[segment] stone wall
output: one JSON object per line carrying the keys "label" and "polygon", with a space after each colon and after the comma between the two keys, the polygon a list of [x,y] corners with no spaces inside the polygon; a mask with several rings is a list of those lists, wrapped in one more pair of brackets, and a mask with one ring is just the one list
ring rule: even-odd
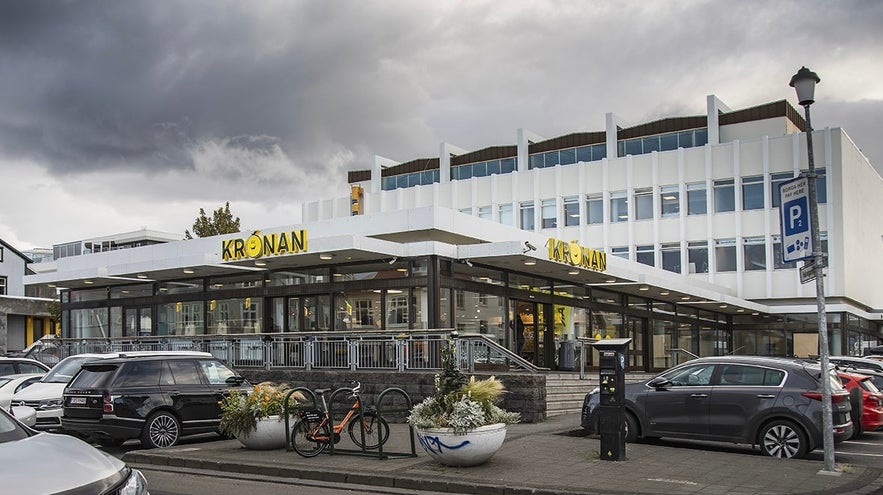
{"label": "stone wall", "polygon": [[[361,382],[361,394],[366,405],[376,404],[377,396],[387,388],[393,387],[402,389],[414,404],[435,393],[435,373],[410,371],[404,372],[381,372],[340,370],[334,371],[310,371],[291,369],[257,370],[253,369],[240,369],[239,372],[252,383],[258,383],[263,381],[284,382],[294,387],[304,387],[314,390],[319,388],[332,389],[351,386],[351,381],[355,380]],[[546,376],[541,374],[513,373],[495,373],[494,375],[502,381],[508,391],[500,406],[507,410],[520,413],[523,422],[532,423],[540,422],[546,420]],[[486,378],[492,375],[475,373],[476,379]],[[384,409],[388,405],[385,395]],[[389,393],[390,400],[394,401],[393,395]]]}

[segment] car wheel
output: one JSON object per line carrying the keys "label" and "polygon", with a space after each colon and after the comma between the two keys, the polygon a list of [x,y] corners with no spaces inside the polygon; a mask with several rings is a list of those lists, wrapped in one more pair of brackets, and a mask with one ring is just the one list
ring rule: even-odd
{"label": "car wheel", "polygon": [[625,442],[632,443],[638,440],[640,429],[639,424],[636,418],[630,412],[625,412]]}
{"label": "car wheel", "polygon": [[763,427],[759,436],[761,449],[763,453],[771,457],[784,458],[801,458],[805,457],[808,451],[808,442],[807,437],[803,430],[793,422],[786,420],[776,420]]}
{"label": "car wheel", "polygon": [[176,445],[180,439],[180,424],[177,418],[173,414],[164,411],[160,411],[151,415],[146,422],[142,431],[141,440],[142,445],[146,448],[164,448]]}

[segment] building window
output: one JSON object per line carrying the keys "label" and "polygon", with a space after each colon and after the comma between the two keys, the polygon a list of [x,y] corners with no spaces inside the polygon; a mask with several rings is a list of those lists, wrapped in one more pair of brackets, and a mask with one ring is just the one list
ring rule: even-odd
{"label": "building window", "polygon": [[468,207],[464,208],[460,208],[459,211],[467,215],[472,215],[472,207]]}
{"label": "building window", "polygon": [[773,247],[773,255],[774,269],[789,269],[796,268],[797,266],[796,262],[792,262],[784,263],[783,256],[781,238],[778,234],[772,237]]}
{"label": "building window", "polygon": [[625,259],[629,259],[629,248],[626,246],[622,246],[616,247],[611,248],[611,255],[618,257]]}
{"label": "building window", "polygon": [[819,204],[827,203],[826,175],[826,169],[816,169],[817,176],[816,182],[817,200]]}
{"label": "building window", "polygon": [[789,172],[782,173],[771,174],[771,205],[774,209],[780,206],[780,192],[779,188],[781,184],[793,178],[793,173]]}
{"label": "building window", "polygon": [[743,258],[745,271],[758,270],[766,270],[766,249],[764,237],[750,237],[743,239]]}
{"label": "building window", "polygon": [[622,222],[628,220],[628,205],[626,193],[625,191],[619,191],[610,193],[610,222]]}
{"label": "building window", "polygon": [[663,217],[677,216],[680,210],[679,195],[679,187],[676,185],[669,185],[665,186],[662,186],[660,190],[660,210]]}
{"label": "building window", "polygon": [[489,206],[478,207],[478,217],[484,219],[488,220],[492,220],[492,208],[493,207]]}
{"label": "building window", "polygon": [[636,220],[644,220],[653,219],[653,194],[652,189],[646,188],[648,189],[636,189],[634,193],[635,201],[635,216]]}
{"label": "building window", "polygon": [[705,241],[690,241],[688,244],[688,255],[689,273],[708,273],[709,269],[709,262],[707,242]]}
{"label": "building window", "polygon": [[654,255],[654,245],[637,245],[636,248],[636,262],[644,264],[650,266],[655,266]]}
{"label": "building window", "polygon": [[526,202],[520,203],[520,225],[521,229],[531,231],[535,230],[534,208],[534,204],[531,200],[531,202]]}
{"label": "building window", "polygon": [[755,177],[744,177],[742,180],[743,210],[764,209],[763,179],[762,175]]}
{"label": "building window", "polygon": [[6,295],[7,293],[7,277],[3,276],[0,276],[0,295]]}
{"label": "building window", "polygon": [[731,212],[735,210],[735,202],[734,179],[728,179],[724,180],[714,180],[714,199],[715,211],[716,213],[727,212]]}
{"label": "building window", "polygon": [[681,273],[681,252],[679,243],[670,243],[668,244],[662,244],[661,247],[662,268],[665,270],[676,273]]}
{"label": "building window", "polygon": [[0,246],[0,262],[3,262],[4,260],[4,247],[2,246]]}
{"label": "building window", "polygon": [[737,264],[736,259],[736,246],[735,239],[731,238],[729,239],[719,239],[715,241],[715,256],[716,272],[731,272],[736,271]]}
{"label": "building window", "polygon": [[499,217],[499,222],[505,225],[514,226],[513,208],[511,203],[506,203],[498,205]]}
{"label": "building window", "polygon": [[687,186],[688,215],[702,215],[707,213],[707,199],[706,186],[705,182],[688,183]]}
{"label": "building window", "polygon": [[565,222],[565,226],[576,226],[580,225],[579,201],[577,196],[570,197],[565,197],[563,201],[563,215]]}
{"label": "building window", "polygon": [[542,229],[557,228],[557,222],[556,199],[546,199],[541,202]]}
{"label": "building window", "polygon": [[601,194],[595,194],[586,196],[586,206],[587,224],[598,224],[603,223],[603,198]]}

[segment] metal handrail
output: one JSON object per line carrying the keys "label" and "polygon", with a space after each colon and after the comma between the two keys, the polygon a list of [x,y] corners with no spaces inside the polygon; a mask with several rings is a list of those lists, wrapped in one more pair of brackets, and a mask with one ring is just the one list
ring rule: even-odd
{"label": "metal handrail", "polygon": [[[452,334],[452,329],[433,329],[429,330],[407,330],[327,332],[329,331],[249,334],[179,335],[101,338],[48,338],[42,348],[45,354],[50,347],[50,354],[55,361],[74,354],[138,351],[158,351],[181,350],[204,351],[238,368],[298,368],[308,370],[330,369],[353,370],[383,370],[396,371],[441,369],[440,351]],[[498,364],[535,373],[546,369],[536,366],[484,334],[463,334],[455,337],[466,343],[461,366],[470,372],[474,371],[476,363]]]}

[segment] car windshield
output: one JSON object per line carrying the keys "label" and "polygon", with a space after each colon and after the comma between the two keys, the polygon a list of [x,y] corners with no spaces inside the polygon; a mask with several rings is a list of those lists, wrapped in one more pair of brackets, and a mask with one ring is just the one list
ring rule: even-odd
{"label": "car windshield", "polygon": [[45,383],[69,383],[73,376],[77,373],[84,362],[94,359],[94,357],[82,356],[71,356],[58,363],[50,372],[46,374],[42,380]]}

